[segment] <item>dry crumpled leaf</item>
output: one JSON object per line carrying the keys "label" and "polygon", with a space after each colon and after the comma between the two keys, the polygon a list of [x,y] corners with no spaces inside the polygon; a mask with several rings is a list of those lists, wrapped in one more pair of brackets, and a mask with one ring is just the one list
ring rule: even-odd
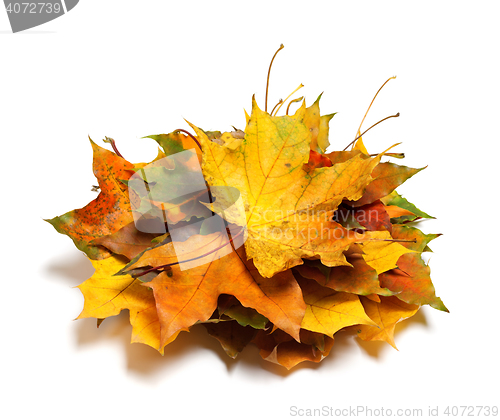
{"label": "dry crumpled leaf", "polygon": [[293,337],[278,329],[270,334],[264,331],[258,331],[253,341],[260,350],[260,354],[263,359],[280,365],[290,369],[300,363],[305,361],[309,361],[317,363],[324,359],[330,352],[334,342],[333,338],[305,330],[300,330],[300,342],[295,341]]}
{"label": "dry crumpled leaf", "polygon": [[218,232],[208,235],[194,235],[185,242],[178,244],[169,243],[145,252],[129,269],[148,266],[155,267],[183,260],[189,260],[205,253],[207,249],[220,248],[203,258],[203,264],[183,271],[176,265],[171,266],[172,271],[160,273],[153,281],[143,284],[153,290],[161,326],[161,344],[165,343],[178,331],[189,327],[198,321],[202,322],[208,320],[216,308],[218,297],[222,294],[234,295],[244,306],[252,308],[267,318],[274,324],[298,340],[301,322],[305,312],[305,306],[299,286],[289,270],[277,274],[271,279],[262,278],[251,261],[247,260],[243,247],[234,251],[223,235]]}
{"label": "dry crumpled leaf", "polygon": [[115,254],[123,255],[124,256],[131,260],[138,254],[144,251],[152,246],[153,242],[157,235],[140,231],[136,227],[134,222],[128,224],[113,234],[104,236],[96,239],[91,242],[91,244],[100,245],[106,248]]}

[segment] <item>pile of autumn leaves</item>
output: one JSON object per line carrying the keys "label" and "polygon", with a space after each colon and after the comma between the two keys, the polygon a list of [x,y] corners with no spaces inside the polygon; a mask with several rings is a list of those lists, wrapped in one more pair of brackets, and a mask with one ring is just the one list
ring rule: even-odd
{"label": "pile of autumn leaves", "polygon": [[[384,154],[369,155],[360,138],[352,150],[327,153],[329,122],[333,115],[320,116],[319,99],[307,109],[304,103],[293,116],[272,116],[258,107],[254,99],[244,132],[206,132],[192,125],[199,146],[191,137],[179,132],[151,137],[162,147],[154,162],[184,150],[195,149],[206,182],[214,197],[213,204],[198,202],[195,195],[187,202],[154,203],[177,217],[177,227],[187,232],[184,244],[174,249],[169,233],[145,233],[137,229],[132,211],[136,207],[126,181],[146,163],[134,164],[91,142],[94,154],[93,170],[101,188],[98,197],[86,206],[48,221],[61,233],[68,235],[89,258],[95,269],[94,275],[79,286],[86,300],[80,318],[95,317],[99,322],[128,308],[132,327],[132,341],[147,344],[160,352],[182,332],[201,323],[233,359],[250,342],[258,347],[263,358],[290,368],[303,361],[319,362],[329,354],[338,330],[352,328],[363,341],[384,340],[394,347],[395,323],[413,316],[424,303],[447,312],[432,285],[429,268],[421,257],[422,252],[429,251],[428,243],[439,235],[423,233],[407,223],[430,217],[395,191],[396,187],[421,170],[380,161]],[[194,208],[202,209],[224,216],[228,225],[244,230],[246,241],[238,245],[223,232],[193,231],[193,222],[201,220]],[[215,191],[222,186],[237,188],[244,202],[244,218],[220,211],[229,204]],[[179,262],[203,256],[211,261],[186,270],[180,270]]]}

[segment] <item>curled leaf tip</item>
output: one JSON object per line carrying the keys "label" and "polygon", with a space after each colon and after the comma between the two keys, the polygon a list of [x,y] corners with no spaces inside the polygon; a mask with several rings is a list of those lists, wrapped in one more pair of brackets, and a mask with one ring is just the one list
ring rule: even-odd
{"label": "curled leaf tip", "polygon": [[324,92],[321,92],[315,102],[315,104],[319,102]]}

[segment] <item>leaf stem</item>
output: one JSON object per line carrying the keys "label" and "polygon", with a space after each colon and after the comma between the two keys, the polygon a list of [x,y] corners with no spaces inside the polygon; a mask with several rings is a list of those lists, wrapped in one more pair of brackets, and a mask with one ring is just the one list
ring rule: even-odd
{"label": "leaf stem", "polygon": [[347,148],[353,144],[367,132],[372,128],[379,124],[380,123],[390,118],[392,118],[399,117],[400,115],[399,111],[397,114],[389,116],[381,120],[374,124],[358,136],[343,149],[343,151],[346,151]]}
{"label": "leaf stem", "polygon": [[189,132],[183,129],[178,129],[173,132],[182,132],[189,136],[197,145],[200,150],[201,152],[202,150],[202,149],[201,145],[197,139]]}
{"label": "leaf stem", "polygon": [[272,110],[270,114],[271,115],[272,115],[274,111],[277,107],[283,103],[283,101],[281,98],[279,101]]}
{"label": "leaf stem", "polygon": [[[282,104],[286,102],[292,95],[303,87],[305,86],[301,83],[292,93],[287,96],[285,100]],[[276,110],[275,116],[277,114],[282,105]]]}
{"label": "leaf stem", "polygon": [[115,140],[106,136],[104,140],[102,140],[106,143],[110,143],[114,151],[119,157],[124,158],[118,150],[116,146],[116,144]]}
{"label": "leaf stem", "polygon": [[282,43],[279,48],[275,53],[270,63],[267,78],[266,88],[265,105],[265,112],[267,112],[268,94],[269,83],[271,68],[274,60],[279,51],[284,48],[284,45]]}
{"label": "leaf stem", "polygon": [[396,239],[380,239],[374,238],[368,240],[375,241],[380,241],[397,242],[404,242],[413,243],[417,243],[417,239],[416,238],[412,240]]}
{"label": "leaf stem", "polygon": [[304,99],[303,95],[302,97],[297,98],[289,102],[289,103],[286,110],[286,115],[289,115],[289,110],[292,103],[298,102]]}
{"label": "leaf stem", "polygon": [[377,96],[384,86],[391,80],[396,78],[396,76],[394,76],[387,79],[384,83],[379,89],[373,98],[362,120],[356,133],[356,136],[359,132],[360,134],[361,127],[369,111]]}
{"label": "leaf stem", "polygon": [[[403,153],[384,153],[385,156],[393,157],[401,159],[405,157],[405,154]],[[374,153],[376,154],[370,154],[369,156],[371,157],[378,156],[378,153]]]}

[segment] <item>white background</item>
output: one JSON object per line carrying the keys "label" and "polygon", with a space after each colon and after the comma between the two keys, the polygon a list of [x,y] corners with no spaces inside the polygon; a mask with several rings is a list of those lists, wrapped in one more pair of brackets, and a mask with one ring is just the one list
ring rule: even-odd
{"label": "white background", "polygon": [[[0,138],[2,150],[2,291],[0,295],[1,343],[1,376],[0,413],[3,418],[102,419],[175,418],[290,418],[290,407],[305,408],[364,406],[389,409],[439,407],[440,413],[449,405],[498,405],[498,301],[500,276],[497,268],[499,113],[499,2],[358,1],[352,2],[263,2],[82,0],[68,15],[26,32],[11,35],[6,13],[0,10]],[[282,42],[285,46],[275,61],[271,77],[270,107],[302,83],[308,105],[323,91],[322,113],[338,112],[331,123],[331,143],[339,150],[351,141],[374,93],[389,76],[398,76],[383,89],[363,127],[399,111],[402,117],[383,122],[363,138],[370,153],[379,152],[396,142],[404,142],[395,150],[406,152],[405,166],[427,167],[398,190],[422,209],[438,218],[420,225],[425,232],[445,234],[432,243],[431,270],[437,292],[451,312],[447,314],[425,306],[414,319],[397,327],[398,352],[385,343],[364,343],[349,335],[339,334],[330,356],[318,365],[307,363],[289,372],[262,360],[252,345],[233,362],[199,326],[167,346],[164,358],[147,346],[129,343],[131,330],[126,313],[104,322],[98,331],[93,320],[74,321],[84,304],[80,291],[74,288],[93,273],[91,265],[72,243],[42,220],[85,205],[94,198],[91,150],[87,136],[102,145],[103,136],[115,137],[122,155],[134,162],[150,160],[156,155],[155,142],[139,137],[188,127],[183,118],[209,131],[244,127],[244,108],[250,111],[252,93],[263,108],[267,70],[270,59]]]}

